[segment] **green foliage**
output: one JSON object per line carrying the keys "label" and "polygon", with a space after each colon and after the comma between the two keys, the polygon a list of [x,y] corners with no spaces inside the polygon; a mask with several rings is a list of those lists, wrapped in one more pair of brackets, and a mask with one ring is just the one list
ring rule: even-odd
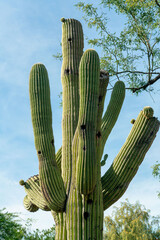
{"label": "green foliage", "polygon": [[[156,81],[156,77],[160,78],[160,58],[159,47],[160,39],[159,35],[160,25],[160,8],[156,5],[155,1],[145,0],[147,1],[129,0],[101,0],[96,8],[94,4],[89,4],[80,1],[76,6],[84,13],[84,18],[90,28],[95,27],[97,31],[97,38],[89,39],[88,43],[95,47],[100,48],[102,53],[101,58],[101,68],[109,72],[110,74],[110,82],[116,79],[126,81],[128,86],[132,91],[137,93],[143,90],[152,90],[151,85]],[[118,14],[119,18],[117,23],[119,27],[119,32],[114,33],[110,27],[110,21],[112,24],[112,19],[109,19],[107,15],[109,12]],[[125,23],[123,24],[124,19]]]}
{"label": "green foliage", "polygon": [[20,224],[18,218],[17,220],[18,215],[14,213],[12,213],[4,212],[5,209],[1,209],[3,210],[0,210],[0,239],[10,240],[13,239],[22,239],[23,237],[26,233],[25,228]]}
{"label": "green foliage", "polygon": [[[5,210],[6,209],[1,209],[0,212],[0,239],[3,240],[22,240],[20,239],[27,240],[50,240],[50,239],[54,240],[55,238],[55,228],[53,227],[49,229],[40,231],[41,230],[36,229],[36,230],[32,232],[29,230],[32,224],[32,220],[30,219],[28,219],[25,221],[22,220],[17,213],[10,213]],[[22,224],[23,222],[23,226]]]}
{"label": "green foliage", "polygon": [[153,240],[160,239],[160,221],[159,223],[160,218],[159,216],[155,217],[151,217],[149,213],[151,212],[148,210],[142,205],[138,202],[134,204],[129,203],[128,199],[126,201],[121,203],[121,207],[119,208],[116,207],[111,216],[106,216],[104,221],[105,225],[105,229],[104,238],[106,240],[122,240],[120,239],[127,240]]}
{"label": "green foliage", "polygon": [[[159,164],[158,160],[156,164],[152,166],[153,169],[152,173],[154,177],[159,179],[159,183],[160,181],[160,162]],[[160,193],[159,191],[158,196],[160,199]]]}

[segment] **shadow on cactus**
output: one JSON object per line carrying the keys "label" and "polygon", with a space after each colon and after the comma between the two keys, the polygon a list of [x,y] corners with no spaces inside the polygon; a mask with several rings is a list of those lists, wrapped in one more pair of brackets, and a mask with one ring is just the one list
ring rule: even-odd
{"label": "shadow on cactus", "polygon": [[62,240],[103,239],[103,212],[114,203],[123,195],[138,169],[153,141],[159,128],[159,121],[154,117],[152,108],[146,107],[140,112],[136,120],[132,121],[133,126],[123,146],[110,167],[105,174],[101,178],[101,166],[105,163],[107,156],[101,161],[105,144],[110,133],[115,124],[121,109],[125,95],[125,86],[123,82],[119,81],[115,84],[108,107],[103,115],[104,102],[109,79],[108,73],[100,69],[99,57],[96,51],[92,49],[86,50],[83,54],[83,34],[82,27],[79,21],[72,19],[66,19],[62,18],[62,48],[63,60],[61,73],[61,77],[63,89],[63,108],[62,131],[62,146],[55,155],[54,139],[52,128],[52,115],[50,99],[50,89],[47,71],[44,65],[39,63],[34,65],[31,70],[29,82],[30,100],[32,120],[35,140],[35,145],[39,161],[39,175],[32,176],[26,182],[21,179],[20,184],[24,187],[26,194],[24,201],[24,205],[27,210],[31,212],[35,212],[39,209],[46,211],[50,211],[54,218],[56,225],[56,240]]}

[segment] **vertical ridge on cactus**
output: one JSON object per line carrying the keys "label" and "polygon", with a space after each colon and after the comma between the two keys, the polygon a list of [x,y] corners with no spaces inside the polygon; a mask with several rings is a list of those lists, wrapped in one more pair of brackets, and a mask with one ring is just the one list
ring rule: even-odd
{"label": "vertical ridge on cactus", "polygon": [[[51,212],[56,224],[56,240],[85,240],[92,239],[103,240],[103,215],[104,211],[117,201],[125,192],[136,173],[146,154],[155,138],[159,128],[160,122],[153,115],[154,113],[152,107],[145,107],[139,114],[136,120],[131,121],[133,126],[124,144],[115,158],[112,164],[105,174],[101,178],[101,160],[105,144],[118,118],[125,96],[125,84],[119,80],[115,85],[107,108],[103,116],[104,103],[109,79],[109,73],[100,69],[99,58],[97,52],[92,49],[86,50],[83,54],[83,31],[80,22],[74,19],[68,19],[62,18],[62,50],[63,60],[61,72],[61,78],[63,90],[62,138],[62,146],[55,155],[54,140],[52,126],[52,115],[50,99],[50,92],[49,81],[47,71],[44,65],[39,63],[34,65],[31,70],[29,84],[31,112],[35,143],[37,153],[39,162],[39,174],[31,177],[25,181],[20,179],[20,185],[24,186],[26,195],[23,202],[26,209],[31,212],[35,212],[39,209]],[[108,158],[105,156],[104,161]]]}

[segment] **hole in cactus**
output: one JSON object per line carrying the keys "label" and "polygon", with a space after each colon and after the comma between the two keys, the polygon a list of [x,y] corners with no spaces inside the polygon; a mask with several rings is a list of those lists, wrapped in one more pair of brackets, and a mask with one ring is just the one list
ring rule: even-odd
{"label": "hole in cactus", "polygon": [[86,149],[85,145],[83,148],[84,152]]}
{"label": "hole in cactus", "polygon": [[103,101],[102,100],[102,96],[99,96],[99,102]]}
{"label": "hole in cactus", "polygon": [[88,204],[92,204],[93,202],[93,200],[92,199],[88,199],[87,202]]}
{"label": "hole in cactus", "polygon": [[64,74],[68,75],[70,71],[69,69],[65,69]]}
{"label": "hole in cactus", "polygon": [[84,217],[87,221],[88,216],[89,218],[89,213],[88,212],[84,212]]}
{"label": "hole in cactus", "polygon": [[99,138],[101,137],[101,132],[97,132],[96,136]]}
{"label": "hole in cactus", "polygon": [[54,140],[52,138],[51,143],[53,146],[54,144]]}
{"label": "hole in cactus", "polygon": [[86,125],[82,124],[84,125],[81,125],[81,129],[84,130],[86,129]]}
{"label": "hole in cactus", "polygon": [[150,137],[153,135],[154,131],[152,131],[150,135]]}
{"label": "hole in cactus", "polygon": [[69,39],[68,37],[68,41],[71,42],[72,40],[71,36]]}
{"label": "hole in cactus", "polygon": [[38,152],[39,156],[41,153],[40,149]]}

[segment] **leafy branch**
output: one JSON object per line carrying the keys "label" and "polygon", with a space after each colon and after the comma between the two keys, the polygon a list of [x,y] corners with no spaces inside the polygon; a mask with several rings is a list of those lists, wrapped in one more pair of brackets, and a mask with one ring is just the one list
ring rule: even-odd
{"label": "leafy branch", "polygon": [[[160,41],[159,32],[160,28],[159,24],[160,16],[160,11],[156,8],[158,2],[150,1],[149,0],[143,1],[120,0],[116,1],[112,0],[101,0],[97,8],[93,4],[89,4],[82,2],[77,3],[76,7],[82,11],[84,15],[84,19],[87,23],[89,28],[95,27],[98,37],[93,39],[88,39],[88,43],[95,47],[100,48],[102,53],[101,60],[101,68],[109,72],[110,82],[116,79],[120,81],[122,77],[127,83],[127,88],[133,92],[138,93],[143,90],[151,91],[152,89],[147,87],[152,85],[160,79],[160,73],[156,71],[160,68],[160,58],[159,47]],[[125,17],[125,21],[124,27],[122,26],[119,34],[113,33],[108,22],[108,18],[106,13],[106,9],[109,11],[113,9],[116,13]],[[142,68],[139,70],[136,68]],[[155,77],[152,75],[158,75]]]}

